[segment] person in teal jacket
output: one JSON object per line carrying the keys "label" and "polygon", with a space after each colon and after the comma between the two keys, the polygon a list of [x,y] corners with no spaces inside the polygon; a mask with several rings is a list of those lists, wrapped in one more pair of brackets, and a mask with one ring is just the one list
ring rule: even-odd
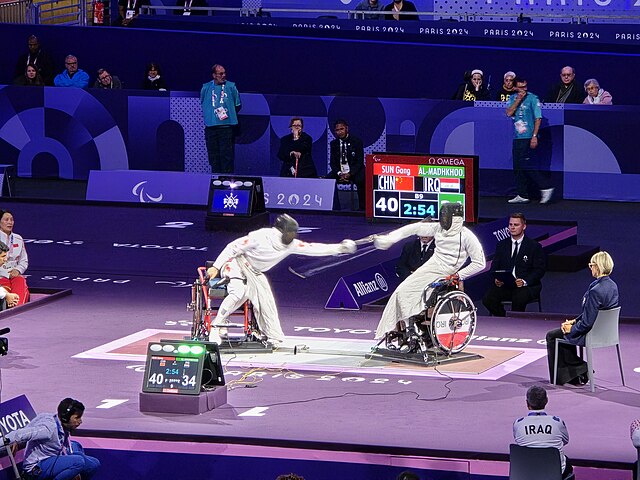
{"label": "person in teal jacket", "polygon": [[217,64],[212,67],[212,81],[203,84],[200,94],[200,99],[205,126],[205,138],[209,162],[213,173],[234,173],[234,152],[233,141],[234,127],[238,125],[238,113],[241,107],[241,102],[239,93],[234,82],[228,81],[226,77],[226,69],[222,66]]}

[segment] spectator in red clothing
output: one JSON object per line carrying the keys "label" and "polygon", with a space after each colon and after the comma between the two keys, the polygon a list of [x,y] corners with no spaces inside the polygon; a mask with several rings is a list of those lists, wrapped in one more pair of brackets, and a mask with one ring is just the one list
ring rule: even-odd
{"label": "spectator in red clothing", "polygon": [[13,294],[17,294],[19,298],[16,304],[12,305],[8,299],[8,306],[22,305],[28,301],[29,297],[29,292],[26,281],[23,275],[28,267],[28,256],[24,244],[23,238],[19,235],[13,232],[14,220],[12,213],[6,209],[0,212],[0,241],[6,245],[7,249],[6,261],[0,267],[0,287]]}

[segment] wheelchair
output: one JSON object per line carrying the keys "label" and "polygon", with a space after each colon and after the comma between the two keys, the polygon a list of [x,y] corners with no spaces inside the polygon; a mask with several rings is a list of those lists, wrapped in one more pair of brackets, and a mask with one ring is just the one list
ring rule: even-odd
{"label": "wheelchair", "polygon": [[[205,267],[198,267],[197,271],[198,275],[191,287],[191,302],[187,304],[187,310],[192,312],[191,341],[208,341],[212,322],[216,315],[220,304],[227,295],[226,285],[228,280],[223,279],[214,284],[210,282],[206,275],[207,270],[212,266],[214,262],[206,262]],[[232,348],[246,350],[255,350],[250,353],[272,351],[272,347],[263,340],[255,318],[252,303],[248,299],[238,310],[229,316],[229,322],[219,329],[224,342],[219,346],[220,350]],[[235,322],[231,319],[239,319]]]}
{"label": "wheelchair", "polygon": [[421,357],[424,362],[428,364],[438,363],[438,354],[450,357],[463,351],[470,341],[476,329],[477,310],[471,298],[460,289],[458,278],[440,280],[431,284],[424,290],[422,298],[424,309],[421,313],[399,323],[399,329],[387,333],[380,343],[384,343],[384,348],[397,358],[399,354],[409,357]]}

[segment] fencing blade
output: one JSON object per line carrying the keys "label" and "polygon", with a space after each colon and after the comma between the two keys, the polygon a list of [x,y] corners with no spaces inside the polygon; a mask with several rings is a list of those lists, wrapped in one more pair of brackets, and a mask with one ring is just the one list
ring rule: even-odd
{"label": "fencing blade", "polygon": [[[311,262],[303,266],[293,268],[289,267],[290,272],[299,277],[305,279],[326,270],[346,263],[352,260],[359,258],[376,250],[375,245],[368,245],[368,246],[357,250],[354,254],[348,255],[344,254],[337,257],[331,257],[325,258]],[[359,246],[373,243],[376,235],[385,235],[395,230],[393,229],[375,234],[371,234],[353,241]]]}
{"label": "fencing blade", "polygon": [[353,255],[342,255],[336,258],[331,257],[310,263],[301,267],[289,267],[290,272],[299,277],[305,279],[318,274],[328,269],[336,267],[363,256],[376,251],[375,245],[371,245],[358,250]]}

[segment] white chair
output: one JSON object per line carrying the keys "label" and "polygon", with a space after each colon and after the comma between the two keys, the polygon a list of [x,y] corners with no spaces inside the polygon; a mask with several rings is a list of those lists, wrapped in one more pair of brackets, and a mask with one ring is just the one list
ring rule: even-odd
{"label": "white chair", "polygon": [[[593,349],[614,346],[616,347],[621,378],[623,387],[625,384],[619,344],[619,318],[621,306],[612,309],[599,311],[592,329],[587,333],[586,338],[585,345],[587,353],[587,364],[589,380],[591,392],[595,392],[595,387],[593,374],[594,368],[593,353]],[[571,343],[561,339],[556,339],[555,350],[554,373],[554,385],[556,382],[557,376],[558,352],[560,343]]]}

